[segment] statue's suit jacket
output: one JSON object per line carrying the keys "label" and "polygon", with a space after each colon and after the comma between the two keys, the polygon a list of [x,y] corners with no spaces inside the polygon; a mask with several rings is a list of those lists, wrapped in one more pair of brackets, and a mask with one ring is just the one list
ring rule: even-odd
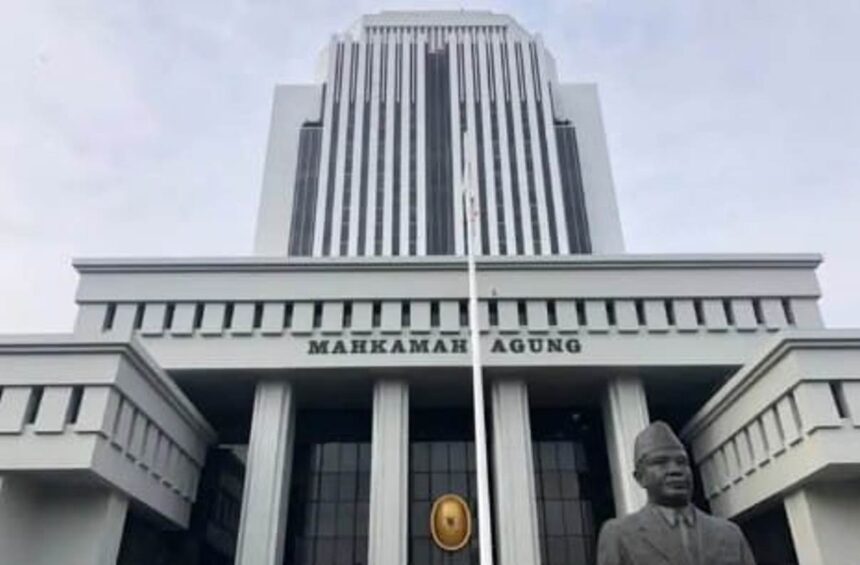
{"label": "statue's suit jacket", "polygon": [[600,533],[598,545],[598,565],[756,565],[745,538],[738,527],[731,522],[695,510],[695,534],[698,540],[698,563],[688,563],[680,537],[654,506],[646,505],[643,509],[626,517],[610,520],[605,523]]}

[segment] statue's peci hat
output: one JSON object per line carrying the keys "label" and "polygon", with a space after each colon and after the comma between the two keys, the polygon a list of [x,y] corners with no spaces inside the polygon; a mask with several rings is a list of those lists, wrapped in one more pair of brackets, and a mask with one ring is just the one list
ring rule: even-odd
{"label": "statue's peci hat", "polygon": [[662,421],[655,421],[643,430],[636,436],[634,446],[634,459],[636,466],[640,463],[643,457],[652,452],[661,449],[678,449],[685,450],[684,446],[669,425]]}

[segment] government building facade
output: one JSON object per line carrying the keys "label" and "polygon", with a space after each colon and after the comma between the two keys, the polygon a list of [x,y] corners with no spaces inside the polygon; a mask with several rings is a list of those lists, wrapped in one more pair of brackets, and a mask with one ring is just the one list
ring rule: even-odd
{"label": "government building facade", "polygon": [[[490,523],[495,561],[501,565],[594,565],[597,533],[604,520],[639,509],[646,497],[633,478],[633,438],[653,419],[672,424],[689,448],[699,505],[742,526],[760,564],[857,565],[860,557],[860,332],[824,329],[818,305],[817,255],[637,255],[625,253],[595,85],[561,82],[544,42],[505,15],[465,12],[388,12],[366,16],[325,47],[316,83],[276,87],[254,252],[248,257],[76,260],[78,317],[70,334],[0,336],[0,561],[4,564],[478,565],[478,525]],[[470,213],[476,230],[478,315],[485,396],[491,512],[478,513],[467,268]],[[451,494],[460,530],[440,534],[440,498]],[[462,186],[471,186],[478,209],[465,210]]]}

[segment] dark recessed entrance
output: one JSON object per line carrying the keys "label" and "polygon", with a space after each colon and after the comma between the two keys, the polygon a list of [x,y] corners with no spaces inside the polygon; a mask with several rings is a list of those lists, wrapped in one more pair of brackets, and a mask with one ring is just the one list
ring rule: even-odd
{"label": "dark recessed entrance", "polygon": [[286,539],[284,565],[366,565],[369,509],[369,494],[371,459],[371,412],[367,410],[308,410],[297,413],[297,427]]}
{"label": "dark recessed entrance", "polygon": [[[439,408],[441,409],[413,410],[410,415],[410,460],[409,465],[410,507],[409,565],[477,565],[479,561],[477,527],[477,490],[475,466],[473,419],[471,410],[465,409]],[[471,540],[463,549],[455,552],[447,552],[437,547],[432,538],[430,524],[430,515],[433,502],[440,496],[449,493],[457,494],[469,504],[473,519]]]}
{"label": "dark recessed entrance", "polygon": [[613,515],[613,502],[604,435],[600,413],[591,408],[542,408],[531,410],[531,419],[536,492],[541,543],[542,561],[545,565],[589,565],[595,562],[596,536],[601,523]]}

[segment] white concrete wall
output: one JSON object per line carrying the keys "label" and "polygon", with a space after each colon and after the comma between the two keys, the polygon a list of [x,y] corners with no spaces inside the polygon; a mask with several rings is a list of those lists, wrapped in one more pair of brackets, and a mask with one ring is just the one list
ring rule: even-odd
{"label": "white concrete wall", "polygon": [[605,133],[599,101],[597,84],[558,84],[556,98],[558,104],[557,113],[559,117],[569,119],[575,127],[584,193],[593,253],[598,254],[624,253],[624,243]]}
{"label": "white concrete wall", "polygon": [[116,563],[128,504],[127,499],[121,495],[100,487],[70,483],[62,485],[38,483],[31,478],[6,476],[0,479],[0,563],[11,565],[112,565]]}
{"label": "white concrete wall", "polygon": [[298,154],[300,129],[303,121],[319,119],[322,87],[317,85],[280,85],[275,89],[271,122],[257,222],[254,254],[266,256],[286,256],[292,215],[293,195]]}

